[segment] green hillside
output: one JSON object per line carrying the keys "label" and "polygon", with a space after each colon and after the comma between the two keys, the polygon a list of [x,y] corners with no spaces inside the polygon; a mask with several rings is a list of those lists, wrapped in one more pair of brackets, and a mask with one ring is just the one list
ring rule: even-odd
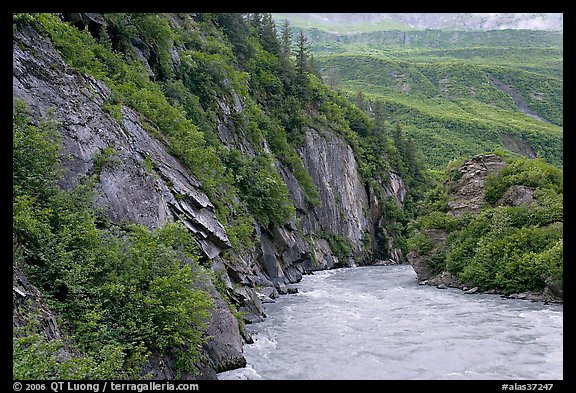
{"label": "green hillside", "polygon": [[368,22],[364,21],[338,21],[338,22],[316,18],[305,17],[293,14],[273,13],[272,15],[277,22],[278,26],[282,24],[284,20],[288,20],[296,29],[317,29],[324,32],[332,33],[347,34],[375,32],[392,30],[393,31],[411,31],[416,29],[407,24],[389,19]]}
{"label": "green hillside", "polygon": [[379,107],[390,124],[398,123],[414,137],[428,164],[434,169],[442,169],[452,159],[492,150],[503,149],[531,157],[538,156],[555,165],[563,166],[563,54],[561,33],[523,30],[513,30],[481,32],[477,31],[462,32],[434,30],[405,32],[384,31],[346,36],[338,36],[315,30],[308,30],[312,51],[325,81],[353,97],[360,92],[372,103],[367,110],[378,100],[383,104]]}

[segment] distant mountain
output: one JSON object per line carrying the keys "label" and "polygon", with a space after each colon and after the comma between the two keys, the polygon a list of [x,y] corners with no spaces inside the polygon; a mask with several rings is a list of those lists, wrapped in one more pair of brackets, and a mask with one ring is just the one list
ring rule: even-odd
{"label": "distant mountain", "polygon": [[335,33],[348,34],[388,30],[412,30],[435,29],[460,30],[492,30],[517,29],[563,31],[563,13],[557,13],[282,13],[272,15],[278,20],[288,19],[290,23],[297,27],[304,28],[315,28]]}

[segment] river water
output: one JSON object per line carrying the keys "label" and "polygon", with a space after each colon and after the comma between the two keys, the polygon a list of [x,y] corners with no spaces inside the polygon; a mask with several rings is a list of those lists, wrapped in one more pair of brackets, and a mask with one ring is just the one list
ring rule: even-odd
{"label": "river water", "polygon": [[316,272],[306,276],[296,286],[300,293],[282,296],[274,303],[266,304],[267,320],[246,326],[255,343],[243,347],[248,366],[218,374],[218,379],[290,379],[294,380],[375,379],[513,379],[548,380],[563,379],[563,305],[503,298],[497,295],[479,294],[465,294],[459,289],[441,289],[419,284],[410,265],[397,265],[337,269]]}

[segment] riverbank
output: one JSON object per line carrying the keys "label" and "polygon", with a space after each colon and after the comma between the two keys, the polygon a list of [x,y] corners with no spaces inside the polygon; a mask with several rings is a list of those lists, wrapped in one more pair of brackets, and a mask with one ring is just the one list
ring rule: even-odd
{"label": "riverbank", "polygon": [[[544,304],[553,303],[558,303],[563,304],[563,297],[559,296],[547,285],[542,292],[528,292],[530,291],[509,294],[505,294],[501,291],[497,289],[491,289],[482,291],[477,287],[469,287],[463,284],[448,272],[443,272],[443,273],[429,279],[423,280],[418,280],[419,285],[426,285],[433,286],[439,289],[454,288],[461,289],[464,294],[485,294],[498,295],[503,298],[510,299],[516,299],[527,300],[535,302],[543,302]],[[555,291],[562,293],[560,289],[556,288]]]}

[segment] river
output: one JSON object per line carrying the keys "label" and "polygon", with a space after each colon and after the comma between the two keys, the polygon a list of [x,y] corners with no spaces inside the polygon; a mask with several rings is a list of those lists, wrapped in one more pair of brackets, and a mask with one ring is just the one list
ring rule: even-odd
{"label": "river", "polygon": [[255,344],[244,345],[247,367],[220,373],[218,379],[289,379],[293,380],[376,379],[430,379],[503,379],[556,380],[563,379],[563,305],[547,304],[486,294],[465,294],[459,289],[441,289],[419,284],[410,265],[397,265],[337,269],[316,272],[306,276],[296,286],[300,293],[280,296],[275,303],[266,304],[267,320],[246,326],[253,337]]}

